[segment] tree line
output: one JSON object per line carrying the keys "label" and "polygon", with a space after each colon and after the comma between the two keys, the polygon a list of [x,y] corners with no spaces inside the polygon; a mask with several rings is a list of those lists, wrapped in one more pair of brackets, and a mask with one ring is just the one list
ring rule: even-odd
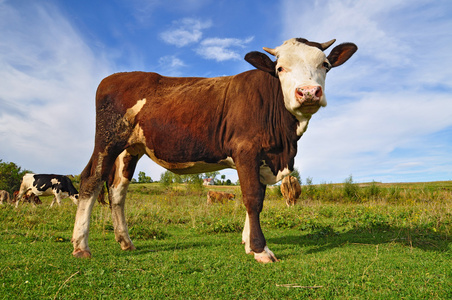
{"label": "tree line", "polygon": [[[216,184],[223,185],[233,185],[232,181],[225,178],[225,175],[221,175],[221,180],[216,177],[221,174],[218,171],[199,174],[178,175],[167,170],[166,172],[162,173],[159,181],[162,185],[167,186],[171,185],[173,183],[187,183],[195,186],[199,185],[202,186],[204,178],[212,178]],[[0,190],[5,190],[11,194],[15,191],[18,191],[23,177],[26,173],[33,173],[30,170],[24,169],[12,162],[5,162],[0,158]],[[154,182],[151,177],[146,175],[142,170],[138,174],[138,180],[132,178],[132,183],[150,183]],[[79,175],[71,176],[71,180],[73,180],[75,185],[78,187],[79,179]]]}

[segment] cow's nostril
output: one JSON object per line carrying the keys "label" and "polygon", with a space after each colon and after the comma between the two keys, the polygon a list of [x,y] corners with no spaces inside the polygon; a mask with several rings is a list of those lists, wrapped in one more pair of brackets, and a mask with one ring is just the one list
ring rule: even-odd
{"label": "cow's nostril", "polygon": [[319,98],[321,97],[323,93],[321,87],[319,87],[321,86],[317,87],[315,94],[315,96]]}
{"label": "cow's nostril", "polygon": [[297,88],[296,91],[297,95],[301,98],[304,96],[303,91],[303,89],[301,88]]}

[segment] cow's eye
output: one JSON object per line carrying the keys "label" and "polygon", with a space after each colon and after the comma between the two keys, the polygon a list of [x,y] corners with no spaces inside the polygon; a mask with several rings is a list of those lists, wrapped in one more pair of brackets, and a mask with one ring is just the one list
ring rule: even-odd
{"label": "cow's eye", "polygon": [[328,72],[330,69],[331,68],[329,63],[325,61],[324,63],[323,61],[323,66]]}
{"label": "cow's eye", "polygon": [[282,67],[278,67],[277,70],[279,73],[283,72],[284,70],[284,68]]}

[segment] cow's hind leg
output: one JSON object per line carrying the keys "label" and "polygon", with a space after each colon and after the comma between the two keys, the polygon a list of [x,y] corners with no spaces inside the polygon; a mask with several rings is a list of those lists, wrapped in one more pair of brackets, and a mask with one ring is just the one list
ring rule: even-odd
{"label": "cow's hind leg", "polygon": [[81,178],[79,198],[76,215],[72,240],[74,250],[72,254],[76,257],[90,257],[91,253],[88,244],[90,218],[93,206],[102,187],[111,169],[110,165],[112,159],[117,157],[112,154],[113,158],[96,154],[100,152],[95,151],[88,164],[81,174]]}
{"label": "cow's hind leg", "polygon": [[115,165],[110,174],[108,183],[109,189],[109,197],[113,223],[116,242],[119,242],[123,250],[136,250],[129,236],[127,224],[126,222],[124,209],[126,196],[128,187],[138,161],[141,156],[133,156],[125,150],[118,157],[115,162]]}

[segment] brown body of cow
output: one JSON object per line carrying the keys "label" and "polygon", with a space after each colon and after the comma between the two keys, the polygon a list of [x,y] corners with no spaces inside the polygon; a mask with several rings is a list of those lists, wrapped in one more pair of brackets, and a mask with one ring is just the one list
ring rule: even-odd
{"label": "brown body of cow", "polygon": [[3,190],[0,190],[0,205],[2,204],[6,204],[10,202],[10,195],[7,191]]}
{"label": "brown body of cow", "polygon": [[244,56],[246,60],[258,69],[231,76],[212,78],[176,78],[162,76],[156,73],[136,72],[114,74],[101,81],[96,94],[96,130],[93,154],[81,175],[79,204],[77,209],[72,240],[74,248],[73,255],[77,257],[91,257],[91,252],[88,245],[89,226],[91,210],[105,181],[108,185],[115,237],[123,250],[135,250],[128,233],[124,210],[127,189],[138,161],[145,154],[163,167],[178,174],[211,172],[227,168],[235,168],[238,172],[246,213],[245,225],[242,235],[246,253],[254,253],[254,258],[260,262],[277,261],[276,256],[268,249],[259,221],[267,184],[274,184],[292,171],[297,150],[297,142],[306,129],[311,116],[322,106],[327,105],[323,91],[326,72],[348,60],[357,49],[356,44],[346,43],[335,47],[328,56],[323,53],[335,40],[321,44],[299,39],[291,39],[275,49],[263,49],[279,59],[275,62],[261,52],[251,52]]}
{"label": "brown body of cow", "polygon": [[208,191],[207,196],[207,204],[220,203],[225,203],[226,201],[233,200],[235,197],[235,195],[231,193],[215,191]]}
{"label": "brown body of cow", "polygon": [[290,207],[291,206],[295,205],[301,193],[301,187],[296,177],[292,176],[287,176],[282,180],[280,188],[282,194],[286,201],[286,205]]}

